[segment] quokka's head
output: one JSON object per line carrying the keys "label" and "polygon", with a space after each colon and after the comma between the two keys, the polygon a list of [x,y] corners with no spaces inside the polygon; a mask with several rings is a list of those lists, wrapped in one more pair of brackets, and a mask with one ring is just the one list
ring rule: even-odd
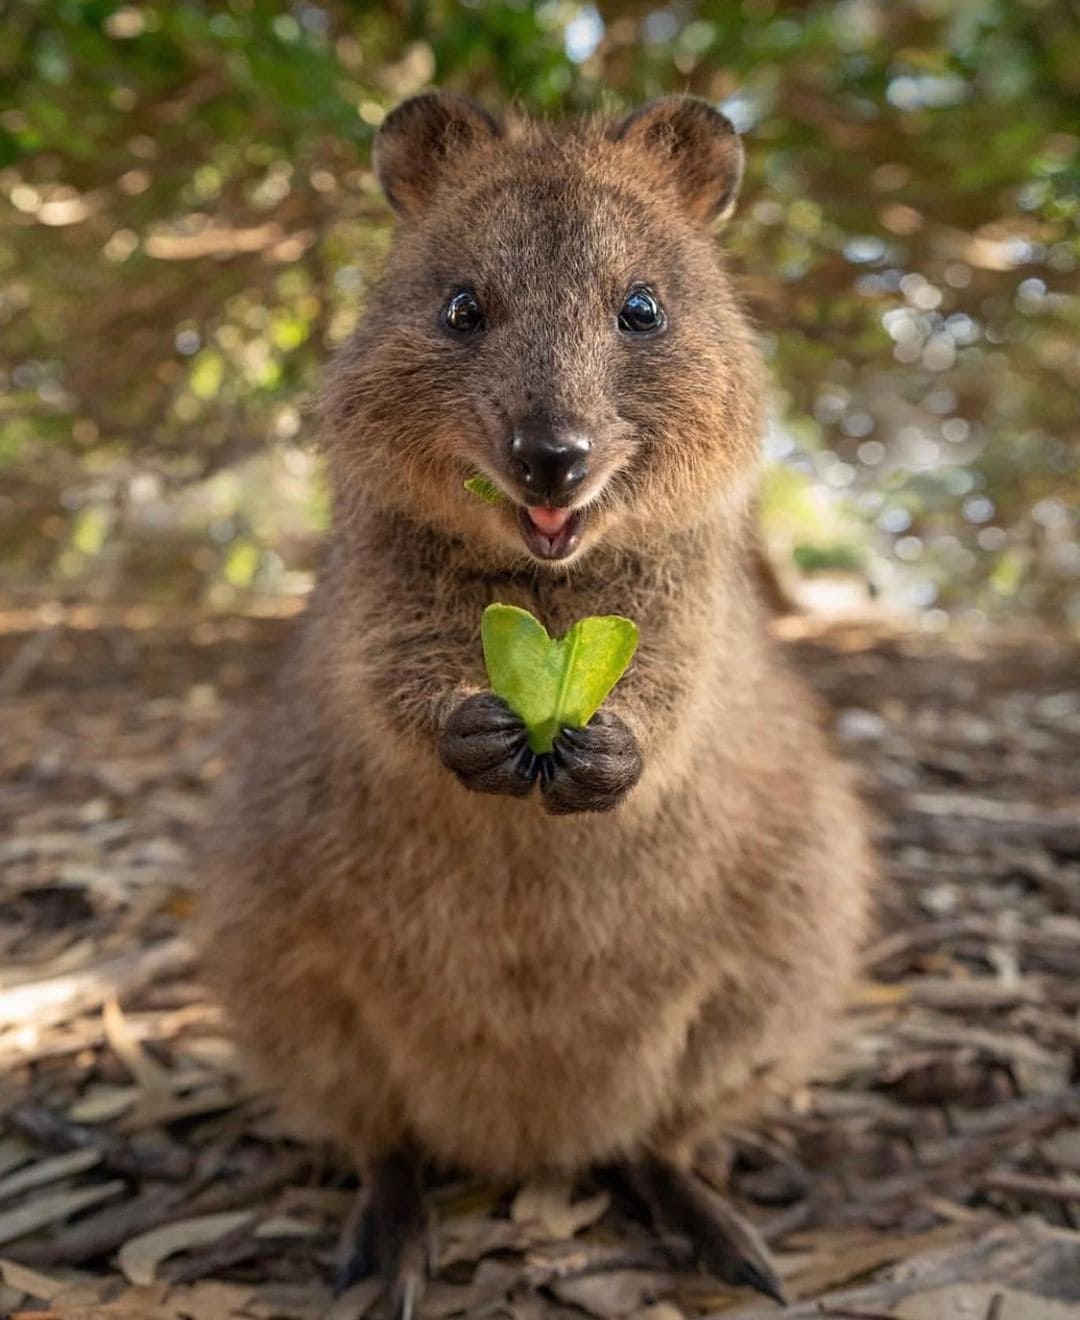
{"label": "quokka's head", "polygon": [[[698,520],[718,505],[744,507],[756,463],[761,392],[756,350],[716,250],[714,223],[732,210],[742,171],[742,147],[728,120],[703,102],[686,98],[662,99],[618,121],[595,118],[549,126],[516,118],[502,124],[470,100],[433,92],[404,102],[386,119],[376,143],[375,170],[399,221],[385,271],[354,336],[340,353],[324,394],[324,429],[338,491],[431,523],[501,560],[566,565],[601,541],[640,547],[660,530]],[[462,482],[478,473],[494,484],[504,498],[496,505],[482,503]]]}

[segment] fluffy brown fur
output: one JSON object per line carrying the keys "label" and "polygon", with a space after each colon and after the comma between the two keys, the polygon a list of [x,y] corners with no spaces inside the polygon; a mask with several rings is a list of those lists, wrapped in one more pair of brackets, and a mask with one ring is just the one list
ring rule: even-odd
{"label": "fluffy brown fur", "polygon": [[[500,1178],[657,1153],[685,1163],[699,1141],[751,1116],[802,1077],[844,995],[863,923],[871,868],[859,807],[823,739],[812,698],[774,652],[751,581],[752,518],[762,393],[758,355],[716,251],[709,221],[731,205],[742,156],[727,122],[694,101],[660,102],[623,123],[497,124],[468,102],[436,95],[400,107],[384,128],[376,162],[401,221],[382,282],[328,378],[322,411],[337,511],[318,586],[278,681],[254,720],[208,867],[205,962],[266,1082],[292,1113],[366,1164],[408,1141],[436,1160]],[[642,640],[634,666],[606,703],[635,738],[645,767],[637,787],[608,813],[549,815],[539,792],[524,799],[466,791],[436,755],[440,730],[463,698],[485,688],[478,620],[492,600],[526,606],[557,636],[581,616],[616,612],[636,619]],[[512,509],[484,505],[461,486],[478,469],[513,493],[505,447],[518,417],[538,406],[586,431],[592,443],[582,544],[566,562],[540,563],[526,552]],[[670,318],[665,334],[630,343],[614,323],[626,287],[641,279],[658,291]],[[464,284],[478,292],[488,321],[482,336],[454,339],[438,322],[447,297]]]}

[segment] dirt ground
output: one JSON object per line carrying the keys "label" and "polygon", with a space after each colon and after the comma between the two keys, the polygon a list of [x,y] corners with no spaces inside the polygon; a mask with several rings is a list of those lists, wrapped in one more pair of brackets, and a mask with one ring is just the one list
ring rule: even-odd
{"label": "dirt ground", "polygon": [[[185,933],[193,910],[191,854],[222,759],[227,718],[268,673],[288,622],[284,618],[61,614],[11,608],[0,614],[0,1066],[0,1314],[92,1318],[360,1317],[374,1305],[366,1282],[334,1301],[328,1288],[338,1231],[356,1184],[328,1152],[295,1145],[278,1127],[267,1101],[246,1091],[222,1021],[196,981]],[[729,1163],[733,1198],[771,1242],[792,1303],[782,1314],[843,1320],[1043,1320],[1080,1314],[1080,651],[1039,636],[983,643],[890,633],[864,623],[818,627],[793,619],[777,624],[796,662],[829,704],[835,736],[857,765],[877,814],[885,869],[879,929],[843,1030],[813,1082],[759,1130],[737,1133],[713,1163]],[[519,1190],[450,1182],[438,1186],[437,1274],[423,1311],[432,1316],[764,1317],[782,1313],[772,1302],[721,1287],[690,1267],[683,1243],[660,1241],[595,1188],[536,1183]]]}

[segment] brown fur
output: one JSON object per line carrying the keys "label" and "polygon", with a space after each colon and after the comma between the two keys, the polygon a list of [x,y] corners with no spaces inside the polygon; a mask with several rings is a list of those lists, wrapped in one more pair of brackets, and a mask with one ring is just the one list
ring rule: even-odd
{"label": "brown fur", "polygon": [[[729,131],[711,132],[695,102],[661,102],[624,124],[496,125],[466,102],[431,97],[395,112],[383,133],[378,168],[403,218],[381,285],[330,375],[322,408],[337,511],[318,586],[280,678],[254,721],[208,866],[206,964],[266,1082],[298,1118],[366,1163],[408,1139],[442,1162],[505,1178],[548,1167],[569,1170],[650,1150],[685,1160],[697,1142],[759,1112],[769,1097],[796,1084],[826,1034],[852,972],[871,870],[860,811],[823,739],[813,701],[773,650],[751,582],[752,518],[762,387],[757,355],[706,223],[730,204],[741,158]],[[481,609],[495,599],[528,607],[557,635],[583,615],[619,612],[639,622],[641,651],[608,703],[638,738],[645,773],[624,803],[605,815],[548,816],[537,793],[524,800],[466,792],[435,754],[440,725],[463,696],[486,687],[479,638]],[[486,507],[461,487],[478,468],[503,480],[507,427],[537,400],[593,437],[592,510],[580,549],[567,564],[531,561],[509,510]],[[620,340],[613,323],[625,287],[648,279],[669,309],[669,332],[643,343]],[[463,281],[478,290],[491,323],[481,342],[457,343],[439,328],[438,310]]]}

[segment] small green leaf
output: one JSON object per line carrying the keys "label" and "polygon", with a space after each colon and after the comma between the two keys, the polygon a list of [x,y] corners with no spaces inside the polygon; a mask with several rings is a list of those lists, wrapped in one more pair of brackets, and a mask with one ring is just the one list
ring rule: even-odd
{"label": "small green leaf", "polygon": [[499,505],[506,501],[500,490],[488,478],[478,473],[463,483],[465,488],[488,503],[494,505]]}
{"label": "small green leaf", "polygon": [[632,621],[617,615],[589,617],[576,622],[562,639],[552,639],[538,620],[525,609],[495,603],[484,610],[481,629],[485,661],[492,690],[506,701],[527,725],[531,749],[539,753],[552,751],[553,739],[563,727],[585,727],[623,675],[637,647],[638,629]]}

